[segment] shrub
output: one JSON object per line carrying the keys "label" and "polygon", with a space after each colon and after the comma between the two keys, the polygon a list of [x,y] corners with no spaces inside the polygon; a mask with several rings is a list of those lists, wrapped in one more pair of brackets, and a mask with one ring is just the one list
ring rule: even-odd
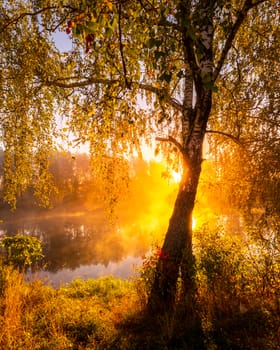
{"label": "shrub", "polygon": [[208,348],[219,349],[278,349],[279,337],[279,287],[279,256],[275,254],[272,245],[263,248],[263,241],[259,242],[245,233],[239,236],[225,234],[221,227],[211,230],[206,226],[199,231],[195,233],[196,251],[198,271],[198,295],[200,303],[200,312]]}
{"label": "shrub", "polygon": [[27,267],[32,265],[32,263],[38,262],[43,256],[42,251],[42,247],[41,242],[38,238],[30,236],[20,235],[14,236],[7,236],[2,239],[1,245],[5,251],[4,264],[8,264],[12,266],[21,270]]}

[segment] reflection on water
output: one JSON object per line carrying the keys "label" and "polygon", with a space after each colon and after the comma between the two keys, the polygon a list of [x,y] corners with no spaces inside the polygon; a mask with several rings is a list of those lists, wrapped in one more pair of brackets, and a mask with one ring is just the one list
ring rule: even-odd
{"label": "reflection on water", "polygon": [[38,271],[32,278],[41,278],[50,283],[56,286],[62,283],[67,282],[77,277],[86,278],[95,278],[104,275],[113,275],[117,277],[127,278],[132,274],[134,265],[141,263],[141,258],[148,249],[148,243],[143,242],[143,236],[135,234],[124,234],[122,230],[114,228],[107,223],[104,216],[101,211],[96,211],[90,214],[78,213],[74,215],[66,214],[48,216],[46,215],[26,215],[10,214],[6,217],[1,216],[3,222],[0,226],[0,235],[6,235],[25,234],[35,236],[41,239],[45,258],[45,266],[44,270]]}
{"label": "reflection on water", "polygon": [[128,278],[135,273],[136,267],[140,265],[142,260],[140,257],[136,257],[128,256],[117,262],[109,262],[106,266],[100,263],[95,265],[96,264],[84,265],[80,266],[74,269],[67,268],[63,268],[55,272],[41,270],[29,276],[27,280],[39,279],[43,280],[43,281],[56,287],[64,283],[69,282],[76,278],[81,278],[85,279],[90,278],[97,278],[103,276],[113,276],[119,278]]}

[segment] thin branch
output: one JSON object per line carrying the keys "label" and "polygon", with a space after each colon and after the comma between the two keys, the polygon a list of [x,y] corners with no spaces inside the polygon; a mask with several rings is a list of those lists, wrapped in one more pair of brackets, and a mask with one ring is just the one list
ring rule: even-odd
{"label": "thin branch", "polygon": [[53,28],[51,27],[50,29],[46,27],[46,31],[47,30],[53,33],[60,27],[61,27],[64,22],[65,24],[66,19],[68,18],[68,14],[63,17],[65,18],[60,19],[62,20],[58,22]]}
{"label": "thin branch", "polygon": [[121,57],[122,64],[124,77],[126,87],[129,89],[131,88],[131,83],[128,81],[127,76],[126,62],[125,61],[124,53],[122,39],[121,20],[121,2],[119,2],[118,7],[118,23],[119,45]]}
{"label": "thin branch", "polygon": [[242,9],[240,10],[238,14],[235,22],[228,36],[222,51],[220,58],[214,71],[213,77],[213,81],[215,82],[221,70],[227,55],[230,49],[238,31],[240,27],[244,21],[249,10],[253,8],[266,1],[268,0],[261,0],[254,2],[251,1],[253,0],[246,0],[244,4]]}
{"label": "thin branch", "polygon": [[240,146],[244,147],[244,144],[236,137],[232,135],[221,131],[213,130],[206,130],[206,133],[219,134],[226,137],[230,139],[234,142]]}
{"label": "thin branch", "polygon": [[251,3],[251,8],[252,8],[259,5],[264,2],[269,0],[259,0]]}
{"label": "thin branch", "polygon": [[[112,85],[121,82],[117,79],[113,79],[95,78],[90,78],[82,80],[78,80],[80,78],[76,77],[70,77],[66,78],[59,78],[55,80],[50,81],[50,80],[45,81],[42,83],[48,86],[55,86],[63,88],[73,88],[84,87],[95,84]],[[68,81],[76,80],[76,79],[79,81],[70,82]]]}
{"label": "thin branch", "polygon": [[183,153],[184,155],[183,148],[180,142],[179,142],[174,138],[171,136],[167,136],[169,137],[156,137],[156,141],[167,142],[171,143],[176,146],[176,147],[180,152],[183,156]]}
{"label": "thin branch", "polygon": [[[161,95],[163,91],[161,88],[157,88],[151,85],[142,83],[132,83],[138,86],[139,88],[140,89],[151,92],[157,95]],[[183,111],[183,107],[181,103],[176,99],[169,96],[165,96],[164,99],[165,101],[177,110],[181,112]]]}
{"label": "thin branch", "polygon": [[0,33],[4,32],[5,29],[12,24],[14,24],[16,23],[23,18],[27,16],[36,16],[41,13],[45,11],[46,10],[48,10],[56,8],[57,7],[49,7],[47,8],[41,9],[35,12],[26,12],[21,14],[15,18],[9,21],[4,25],[3,26],[0,32]]}
{"label": "thin branch", "polygon": [[[4,32],[5,29],[11,25],[15,24],[23,18],[29,16],[36,16],[44,12],[50,10],[54,10],[59,8],[56,6],[48,6],[50,7],[45,7],[37,11],[33,12],[26,12],[22,13],[18,16],[12,19],[11,19],[3,25],[0,31],[0,33]],[[77,10],[75,9],[70,6],[64,6],[64,8],[66,8],[72,11],[73,11]]]}

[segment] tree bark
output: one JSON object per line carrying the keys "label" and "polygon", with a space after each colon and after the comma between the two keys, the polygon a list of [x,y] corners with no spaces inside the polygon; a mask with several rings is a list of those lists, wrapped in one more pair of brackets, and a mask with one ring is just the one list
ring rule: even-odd
{"label": "tree bark", "polygon": [[187,160],[188,168],[185,167],[184,172],[175,203],[173,212],[169,222],[169,225],[162,248],[162,253],[159,257],[154,280],[149,299],[148,304],[149,309],[153,312],[160,309],[161,311],[171,315],[173,314],[176,300],[178,280],[181,276],[182,285],[182,293],[188,305],[188,312],[191,312],[191,308],[193,304],[193,298],[195,289],[194,272],[194,259],[192,249],[192,214],[194,206],[198,183],[201,170],[202,148],[203,138],[199,137],[196,141],[195,153],[192,149],[192,157]]}
{"label": "tree bark", "polygon": [[[184,169],[182,178],[169,225],[162,248],[162,253],[159,257],[156,268],[155,275],[148,302],[148,309],[153,313],[163,312],[168,318],[173,317],[176,304],[176,297],[180,295],[180,302],[184,304],[185,313],[189,313],[187,317],[189,321],[195,320],[195,296],[196,292],[195,279],[195,260],[193,255],[192,240],[192,214],[194,207],[198,184],[201,171],[203,140],[205,135],[207,122],[210,114],[212,102],[212,90],[201,85],[197,97],[197,101],[194,108],[191,108],[188,103],[184,103],[184,109],[182,115],[182,130],[186,124],[188,129],[182,131],[182,149],[181,147],[183,169]],[[179,277],[181,282],[178,290]],[[186,120],[190,121],[187,126]],[[186,95],[186,99],[190,100]]]}
{"label": "tree bark", "polygon": [[189,320],[195,320],[195,264],[192,246],[192,217],[201,169],[203,140],[212,105],[212,91],[214,86],[213,73],[213,38],[214,28],[213,24],[214,8],[214,2],[208,1],[198,2],[193,13],[195,20],[200,22],[200,35],[190,35],[192,23],[188,20],[192,11],[189,0],[180,0],[179,5],[179,27],[181,31],[185,67],[184,94],[181,119],[182,123],[181,145],[179,149],[182,155],[184,171],[163,246],[156,268],[155,275],[148,302],[148,309],[154,313],[163,312],[169,317],[173,317],[177,299],[179,293]]}

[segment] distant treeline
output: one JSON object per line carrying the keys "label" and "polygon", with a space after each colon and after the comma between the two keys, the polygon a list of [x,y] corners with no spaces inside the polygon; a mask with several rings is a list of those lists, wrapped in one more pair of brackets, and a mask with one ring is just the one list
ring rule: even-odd
{"label": "distant treeline", "polygon": [[[151,191],[143,192],[143,188],[153,188],[154,193],[156,191],[164,192],[163,188],[168,182],[168,177],[172,175],[166,171],[166,167],[162,163],[154,162],[147,162],[141,158],[133,159],[129,161],[118,158],[109,158],[105,160],[106,164],[100,167],[104,173],[101,176],[107,179],[107,183],[100,181],[100,170],[93,167],[89,154],[83,153],[57,152],[51,156],[49,169],[55,190],[50,195],[51,208],[70,207],[74,210],[89,210],[118,201],[126,201],[128,191],[136,192],[138,203],[140,199],[140,193],[145,202],[145,206],[154,201],[149,198]],[[24,192],[19,192],[17,198],[16,210],[20,209],[29,210],[42,209],[32,187],[32,182]],[[9,206],[4,200],[5,186],[4,163],[4,151],[0,149],[0,208],[9,210]]]}
{"label": "distant treeline", "polygon": [[[57,152],[51,156],[49,169],[55,190],[50,193],[51,204],[52,208],[68,208],[80,210],[92,210],[105,204],[109,206],[119,201],[122,211],[128,212],[128,208],[133,209],[134,214],[143,211],[143,208],[153,208],[152,213],[159,204],[172,207],[178,187],[172,176],[172,165],[165,162],[152,161],[148,162],[140,158],[128,160],[108,157],[104,160],[107,165],[102,168],[97,160],[94,166],[88,154],[73,154],[69,152]],[[205,220],[209,210],[216,215],[226,215],[233,210],[237,211],[238,215],[245,216],[251,221],[260,216],[278,216],[280,211],[279,198],[279,160],[274,149],[266,149],[254,158],[245,157],[239,148],[229,155],[224,154],[210,158],[203,162],[203,169],[198,190],[198,197],[195,210],[201,212]],[[32,184],[23,192],[19,192],[17,198],[17,209],[32,210],[40,209]],[[0,209],[9,209],[9,205],[3,200],[5,189],[4,164],[4,151],[0,149]],[[107,183],[100,182],[100,168],[102,172],[101,177],[107,178]],[[125,166],[128,166],[128,173],[125,173]],[[169,185],[173,183],[172,189]]]}
{"label": "distant treeline", "polygon": [[[51,203],[54,208],[63,204],[72,203],[76,202],[77,204],[83,202],[86,198],[88,192],[94,192],[93,178],[90,169],[90,162],[88,154],[75,154],[75,157],[69,152],[61,152],[54,155],[51,160],[49,169],[52,176],[53,183],[56,189],[51,196]],[[17,208],[32,209],[38,208],[38,199],[34,196],[34,192],[30,185],[23,193],[18,193],[17,204]],[[3,201],[5,187],[4,166],[4,153],[2,149],[0,152],[0,185],[1,183],[0,192],[0,208],[9,208],[8,204]]]}

